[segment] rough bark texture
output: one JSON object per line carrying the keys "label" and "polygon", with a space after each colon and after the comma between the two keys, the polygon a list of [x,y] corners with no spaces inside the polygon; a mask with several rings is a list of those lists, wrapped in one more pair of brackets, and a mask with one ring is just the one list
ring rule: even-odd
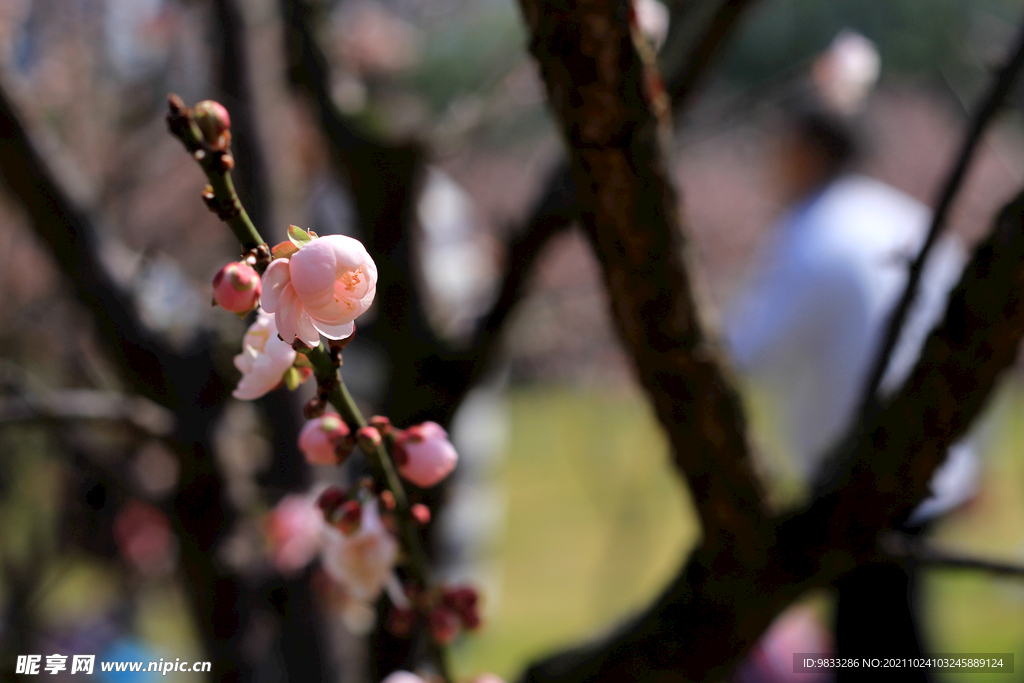
{"label": "rough bark texture", "polygon": [[750,465],[744,423],[737,395],[729,386],[702,331],[690,280],[684,266],[684,245],[677,199],[665,168],[663,150],[668,107],[655,70],[643,60],[634,45],[629,3],[604,0],[573,2],[523,0],[524,11],[533,34],[531,49],[540,64],[552,105],[567,137],[582,222],[600,258],[611,297],[615,320],[671,440],[677,464],[687,476],[705,529],[706,547],[719,551],[726,565],[764,545],[760,493]]}

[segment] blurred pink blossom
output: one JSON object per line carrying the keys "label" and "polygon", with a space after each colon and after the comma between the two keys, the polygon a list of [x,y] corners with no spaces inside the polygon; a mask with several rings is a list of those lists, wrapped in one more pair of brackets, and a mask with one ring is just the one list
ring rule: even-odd
{"label": "blurred pink blossom", "polygon": [[268,539],[272,562],[283,575],[293,574],[304,568],[320,551],[323,531],[325,524],[323,514],[310,497],[296,494],[290,494],[283,497],[268,515],[265,522],[265,531]]}
{"label": "blurred pink blossom", "polygon": [[358,528],[354,533],[347,535],[332,526],[326,526],[322,559],[326,573],[345,588],[349,595],[363,602],[370,603],[377,599],[388,582],[393,580],[393,570],[398,553],[398,542],[385,528],[379,514],[377,501],[373,499],[361,505],[362,515]]}

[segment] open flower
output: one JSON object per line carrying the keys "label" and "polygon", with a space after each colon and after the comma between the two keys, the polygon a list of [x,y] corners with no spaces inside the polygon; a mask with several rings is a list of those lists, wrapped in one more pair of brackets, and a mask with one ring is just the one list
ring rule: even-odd
{"label": "open flower", "polygon": [[376,266],[361,243],[349,237],[338,235],[311,237],[297,228],[289,231],[295,247],[278,253],[289,253],[288,257],[274,258],[264,275],[263,309],[275,313],[277,327],[285,341],[291,343],[296,337],[310,347],[318,346],[320,333],[329,339],[345,339],[353,333],[353,320],[367,310],[373,301],[377,279]]}
{"label": "open flower", "polygon": [[419,487],[426,488],[434,486],[446,477],[456,467],[458,455],[448,438],[446,431],[435,422],[429,421],[400,432],[396,440],[395,458],[402,476]]}
{"label": "open flower", "polygon": [[388,582],[397,581],[392,572],[398,555],[398,544],[395,538],[385,529],[377,508],[377,502],[374,498],[361,505],[362,515],[357,532],[347,535],[329,525],[325,530],[325,544],[322,556],[324,569],[330,577],[342,585],[352,597],[367,603],[376,600]]}
{"label": "open flower", "polygon": [[251,325],[244,338],[242,353],[234,357],[234,364],[243,374],[238,386],[231,394],[236,398],[246,400],[256,399],[266,394],[280,384],[285,374],[295,361],[297,352],[279,338],[273,317],[261,310],[255,322]]}

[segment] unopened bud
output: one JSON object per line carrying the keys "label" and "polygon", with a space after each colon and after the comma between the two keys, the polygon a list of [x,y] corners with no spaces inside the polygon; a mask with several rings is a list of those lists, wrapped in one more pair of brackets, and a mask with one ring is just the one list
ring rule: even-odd
{"label": "unopened bud", "polygon": [[342,504],[337,513],[337,520],[334,524],[346,535],[350,535],[358,530],[362,519],[362,508],[359,502],[355,500],[349,500]]}
{"label": "unopened bud", "polygon": [[429,619],[430,630],[433,637],[436,642],[443,645],[450,643],[458,634],[460,621],[457,614],[450,609],[444,606],[437,606],[430,611]]}
{"label": "unopened bud", "polygon": [[418,503],[411,506],[410,510],[410,514],[417,523],[422,526],[429,524],[431,517],[430,509],[425,504]]}
{"label": "unopened bud", "polygon": [[335,513],[347,500],[347,495],[343,490],[337,487],[329,487],[322,492],[317,501],[318,506],[324,514],[325,518],[329,520],[333,517]]}
{"label": "unopened bud", "polygon": [[259,301],[261,293],[261,280],[259,274],[250,266],[244,263],[232,262],[222,268],[213,279],[213,298],[216,303],[227,310],[235,313],[244,314],[254,309]]}
{"label": "unopened bud", "polygon": [[375,427],[369,426],[358,429],[356,434],[357,440],[361,448],[367,451],[372,450],[381,445],[382,441],[380,433]]}
{"label": "unopened bud", "polygon": [[300,433],[298,443],[300,449],[310,464],[325,465],[331,465],[338,464],[337,445],[349,437],[349,429],[339,415],[331,413],[323,415],[307,422]]}
{"label": "unopened bud", "polygon": [[230,128],[231,124],[228,112],[220,103],[212,100],[206,100],[196,104],[193,110],[193,117],[207,144],[213,149],[222,151],[227,149],[230,141]]}
{"label": "unopened bud", "polygon": [[323,397],[315,397],[306,403],[303,408],[303,415],[308,421],[322,416],[325,412],[327,404]]}

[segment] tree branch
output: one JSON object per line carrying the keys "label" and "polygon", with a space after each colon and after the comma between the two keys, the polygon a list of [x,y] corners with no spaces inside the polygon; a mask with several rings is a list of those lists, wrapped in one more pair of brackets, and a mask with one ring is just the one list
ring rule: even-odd
{"label": "tree branch", "polygon": [[863,419],[875,408],[879,399],[877,393],[916,296],[927,258],[944,229],[947,217],[957,193],[965,178],[976,150],[989,123],[999,112],[1021,70],[1024,66],[1024,27],[1022,27],[1011,57],[1007,60],[973,118],[955,163],[942,187],[925,241],[909,269],[908,280],[903,293],[888,319],[883,340],[875,355],[861,398],[858,415]]}
{"label": "tree branch", "polygon": [[995,575],[1024,577],[1024,564],[997,561],[963,554],[936,547],[926,541],[909,537],[898,532],[890,532],[882,536],[880,540],[881,549],[891,557],[940,569],[953,569],[978,571]]}
{"label": "tree branch", "polygon": [[705,529],[705,547],[728,565],[763,546],[761,496],[748,455],[743,417],[737,397],[723,375],[701,327],[689,277],[684,266],[684,245],[677,199],[665,168],[662,141],[667,134],[668,112],[665,96],[657,90],[655,68],[641,58],[628,23],[629,3],[612,0],[522,0],[524,12],[533,35],[531,50],[539,62],[553,108],[567,138],[583,224],[601,260],[616,322],[673,445],[675,460],[687,477]]}

